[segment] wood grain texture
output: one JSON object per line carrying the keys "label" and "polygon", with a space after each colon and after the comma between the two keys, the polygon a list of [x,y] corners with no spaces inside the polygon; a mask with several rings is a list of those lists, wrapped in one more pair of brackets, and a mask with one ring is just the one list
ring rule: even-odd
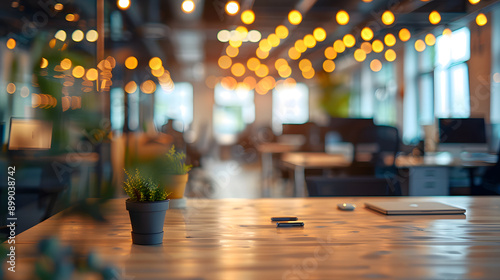
{"label": "wood grain texture", "polygon": [[[18,272],[6,274],[10,279],[29,279],[35,259],[35,244],[42,238],[49,235],[56,235],[66,244],[81,248],[90,248],[100,255],[104,263],[111,263],[120,269],[124,279],[370,279],[499,279],[500,272],[500,197],[421,197],[375,198],[358,197],[354,198],[309,198],[238,200],[189,200],[187,209],[168,210],[164,228],[165,232],[163,246],[144,246],[132,245],[130,233],[131,229],[124,199],[116,199],[108,202],[107,215],[109,223],[101,224],[82,217],[57,215],[17,236]],[[430,216],[386,216],[364,208],[364,202],[389,199],[403,201],[438,201],[468,209],[466,215]],[[306,223],[304,228],[277,228],[270,220],[270,216],[297,216]],[[336,210],[336,203],[353,202],[359,207],[353,212]]]}

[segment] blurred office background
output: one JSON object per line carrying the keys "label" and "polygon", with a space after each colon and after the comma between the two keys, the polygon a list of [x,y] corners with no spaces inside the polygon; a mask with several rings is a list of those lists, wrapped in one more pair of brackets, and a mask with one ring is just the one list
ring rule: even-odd
{"label": "blurred office background", "polygon": [[[0,122],[2,206],[5,202],[7,166],[15,165],[19,212],[38,221],[89,197],[120,197],[125,168],[149,164],[168,151],[172,144],[187,154],[188,163],[193,165],[186,197],[231,198],[285,197],[308,195],[327,178],[347,179],[347,184],[361,184],[365,175],[392,182],[400,195],[472,195],[495,165],[500,133],[500,2],[491,0],[409,0],[395,1],[373,0],[340,1],[322,0],[168,0],[91,0],[9,0],[0,2]],[[446,169],[416,170],[414,165],[395,162],[398,156],[419,157],[432,154]],[[320,163],[335,160],[321,156],[342,154],[347,160],[346,166],[319,166],[302,169],[295,159],[299,155],[305,162],[314,156],[296,153],[314,153]],[[412,185],[424,180],[423,192],[412,190]],[[496,194],[496,188],[491,188],[476,194]],[[487,162],[467,169],[468,162]],[[423,179],[410,176],[422,173]],[[357,195],[367,195],[361,188]],[[453,164],[458,157],[462,163]]]}

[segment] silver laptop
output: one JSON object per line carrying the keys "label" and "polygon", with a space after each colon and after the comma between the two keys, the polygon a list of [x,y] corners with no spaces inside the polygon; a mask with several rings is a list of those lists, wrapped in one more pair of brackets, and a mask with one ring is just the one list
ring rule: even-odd
{"label": "silver laptop", "polygon": [[463,214],[467,211],[462,208],[456,207],[442,203],[438,202],[411,202],[389,201],[382,201],[378,202],[369,202],[365,203],[365,207],[379,212],[388,215],[412,215],[433,214],[437,215],[450,214]]}

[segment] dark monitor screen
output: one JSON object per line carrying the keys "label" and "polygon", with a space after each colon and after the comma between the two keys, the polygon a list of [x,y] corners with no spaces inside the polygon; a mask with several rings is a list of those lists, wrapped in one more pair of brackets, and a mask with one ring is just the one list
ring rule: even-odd
{"label": "dark monitor screen", "polygon": [[448,143],[481,144],[487,143],[485,120],[482,118],[448,118],[444,119],[439,119],[439,143]]}
{"label": "dark monitor screen", "polygon": [[329,131],[335,131],[341,135],[342,141],[354,143],[355,142],[359,142],[358,135],[364,130],[375,126],[373,119],[369,118],[370,119],[358,118],[330,118]]}

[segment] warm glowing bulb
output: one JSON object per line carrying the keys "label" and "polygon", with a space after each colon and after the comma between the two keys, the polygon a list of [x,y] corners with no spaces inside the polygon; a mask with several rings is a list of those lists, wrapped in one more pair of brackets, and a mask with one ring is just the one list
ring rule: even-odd
{"label": "warm glowing bulb", "polygon": [[395,60],[396,58],[396,52],[394,50],[390,49],[388,49],[385,53],[385,57],[387,61],[391,62]]}
{"label": "warm glowing bulb", "polygon": [[292,10],[288,15],[288,19],[291,24],[296,25],[300,24],[302,20],[302,15],[299,11],[295,10]]}
{"label": "warm glowing bulb", "polygon": [[128,57],[125,61],[125,64],[126,68],[130,69],[134,69],[136,68],[138,64],[138,60],[133,56]]}
{"label": "warm glowing bulb", "polygon": [[248,69],[254,71],[257,69],[260,64],[260,63],[259,59],[258,59],[254,57],[253,57],[249,59],[248,58],[247,65]]}
{"label": "warm glowing bulb", "polygon": [[399,36],[400,40],[404,42],[408,41],[411,37],[411,34],[409,30],[405,28],[404,28],[399,31]]}
{"label": "warm glowing bulb", "polygon": [[476,18],[476,22],[478,26],[484,26],[487,22],[487,18],[485,14],[481,13],[479,14],[478,14]]}
{"label": "warm glowing bulb", "polygon": [[326,32],[323,28],[319,27],[318,26],[315,30],[314,28],[313,34],[314,38],[319,42],[321,42],[325,40],[326,38]]}
{"label": "warm glowing bulb", "polygon": [[98,71],[94,68],[92,68],[88,70],[86,74],[86,78],[90,81],[94,81],[97,80],[98,76]]}
{"label": "warm glowing bulb", "polygon": [[302,72],[303,77],[306,79],[311,79],[313,78],[315,74],[315,70],[312,68],[308,71]]}
{"label": "warm glowing bulb", "polygon": [[226,54],[230,57],[234,58],[235,57],[239,54],[239,49],[237,48],[235,48],[230,45],[228,46],[227,46],[226,50]]}
{"label": "warm glowing bulb", "polygon": [[302,59],[299,63],[299,69],[304,72],[309,71],[311,68],[312,70],[312,64],[310,60],[308,59]]}
{"label": "warm glowing bulb", "polygon": [[346,11],[342,10],[341,10],[337,12],[336,16],[336,20],[338,24],[342,25],[346,25],[349,21],[349,15]]}
{"label": "warm glowing bulb", "polygon": [[330,60],[325,60],[323,64],[323,67],[324,71],[330,73],[334,71],[335,69],[335,65],[334,61]]}
{"label": "warm glowing bulb", "polygon": [[153,70],[157,70],[161,68],[162,66],[162,62],[160,58],[158,57],[154,57],[150,59],[149,64],[150,68]]}
{"label": "warm glowing bulb", "polygon": [[379,53],[383,51],[384,47],[383,43],[379,40],[374,40],[372,43],[372,49],[375,53]]}
{"label": "warm glowing bulb", "polygon": [[84,35],[85,36],[83,31],[81,30],[76,30],[72,33],[72,37],[73,41],[78,42],[82,41],[84,39]]}
{"label": "warm glowing bulb", "polygon": [[67,36],[65,31],[63,30],[59,30],[59,32],[58,30],[54,36],[54,38],[55,38],[61,41],[65,41]]}
{"label": "warm glowing bulb", "polygon": [[342,40],[336,40],[333,45],[334,50],[338,53],[341,53],[345,51],[345,45]]}
{"label": "warm glowing bulb", "polygon": [[357,49],[356,51],[355,49],[354,55],[354,59],[359,62],[361,62],[365,60],[366,58],[366,53],[361,49]]}
{"label": "warm glowing bulb", "polygon": [[220,68],[225,69],[229,69],[231,67],[232,61],[230,57],[228,56],[221,56],[218,61],[218,64]]}
{"label": "warm glowing bulb", "polygon": [[307,49],[307,47],[302,39],[300,39],[295,42],[294,46],[297,50],[298,51],[301,53],[305,52]]}
{"label": "warm glowing bulb", "polygon": [[416,50],[419,52],[421,52],[425,50],[426,46],[425,42],[423,40],[419,39],[420,40],[415,41],[415,45],[414,45]]}
{"label": "warm glowing bulb", "polygon": [[346,34],[343,38],[343,42],[345,45],[345,46],[349,48],[354,46],[356,42],[356,41],[354,36],[350,34]]}
{"label": "warm glowing bulb", "polygon": [[336,58],[337,57],[337,53],[334,49],[333,47],[327,47],[324,52],[324,54],[327,59],[332,60]]}
{"label": "warm glowing bulb", "polygon": [[272,47],[276,47],[280,44],[280,40],[276,34],[270,34],[267,39],[269,43],[270,43]]}
{"label": "warm glowing bulb", "polygon": [[245,66],[243,64],[239,63],[234,63],[231,68],[231,72],[234,76],[239,77],[243,76],[245,73]]}
{"label": "warm glowing bulb", "polygon": [[363,40],[368,41],[372,39],[374,35],[372,30],[368,27],[364,27],[361,32],[361,36]]}
{"label": "warm glowing bulb", "polygon": [[283,39],[287,38],[288,34],[289,36],[289,32],[288,30],[285,26],[281,25],[280,25],[276,27],[275,32],[275,34],[279,37],[277,38]]}
{"label": "warm glowing bulb", "polygon": [[48,65],[48,61],[47,59],[42,57],[40,65],[40,68],[46,68]]}
{"label": "warm glowing bulb", "polygon": [[15,39],[11,38],[10,37],[7,41],[6,45],[8,49],[14,49],[16,47],[16,43]]}
{"label": "warm glowing bulb", "polygon": [[97,41],[98,37],[98,32],[95,30],[89,30],[86,35],[86,39],[90,42],[94,42]]}
{"label": "warm glowing bulb", "polygon": [[241,13],[241,19],[244,24],[251,24],[253,23],[255,19],[255,15],[253,11],[251,10],[247,10]]}
{"label": "warm glowing bulb", "polygon": [[72,61],[70,59],[66,58],[61,61],[60,65],[63,70],[67,70],[71,68],[72,65]]}
{"label": "warm glowing bulb", "polygon": [[377,59],[375,59],[370,62],[370,69],[375,72],[379,72],[382,68],[382,63]]}
{"label": "warm glowing bulb", "polygon": [[396,39],[394,35],[390,33],[389,33],[385,35],[384,39],[384,43],[388,46],[390,47],[395,45],[396,43]]}
{"label": "warm glowing bulb", "polygon": [[270,43],[267,39],[262,39],[259,43],[259,48],[264,51],[267,52],[268,52],[272,49],[272,45]]}
{"label": "warm glowing bulb", "polygon": [[134,93],[137,89],[137,85],[135,81],[132,81],[128,82],[125,86],[125,92],[130,93],[128,94]]}
{"label": "warm glowing bulb", "polygon": [[288,63],[285,59],[281,58],[280,58],[275,61],[275,69],[278,70],[282,67],[284,66],[288,66]]}
{"label": "warm glowing bulb", "polygon": [[301,54],[295,47],[291,47],[288,52],[288,55],[291,59],[296,60],[300,58]]}
{"label": "warm glowing bulb", "polygon": [[425,43],[430,46],[432,46],[436,43],[436,39],[434,35],[430,33],[425,36]]}
{"label": "warm glowing bulb", "polygon": [[474,5],[480,2],[480,0],[469,0],[470,3]]}
{"label": "warm glowing bulb", "polygon": [[394,23],[395,19],[395,18],[394,14],[390,11],[389,12],[388,10],[383,13],[381,18],[383,23],[386,25],[390,25]]}
{"label": "warm glowing bulb", "polygon": [[141,84],[140,87],[141,91],[146,94],[151,94],[156,91],[156,83],[151,80],[147,80]]}
{"label": "warm glowing bulb", "polygon": [[238,2],[234,1],[228,1],[225,7],[226,12],[230,15],[235,15],[239,10],[239,6]]}
{"label": "warm glowing bulb", "polygon": [[182,2],[181,7],[181,8],[184,13],[191,13],[193,12],[195,8],[195,4],[194,1],[190,0],[186,0]]}
{"label": "warm glowing bulb", "polygon": [[261,59],[265,59],[269,56],[269,52],[267,51],[262,50],[261,48],[257,48],[256,52],[256,56]]}
{"label": "warm glowing bulb", "polygon": [[429,15],[429,22],[434,25],[438,24],[441,20],[441,15],[436,11],[432,11]]}
{"label": "warm glowing bulb", "polygon": [[80,66],[76,66],[73,70],[72,73],[75,78],[82,78],[84,76],[85,72],[85,71],[84,67]]}
{"label": "warm glowing bulb", "polygon": [[450,36],[452,33],[451,29],[447,28],[445,28],[442,33],[442,34],[446,36]]}
{"label": "warm glowing bulb", "polygon": [[372,47],[370,42],[363,42],[361,45],[361,49],[367,54],[371,53],[372,51]]}
{"label": "warm glowing bulb", "polygon": [[304,43],[306,46],[306,47],[310,48],[314,48],[316,45],[316,41],[313,35],[310,34],[306,35],[303,39]]}
{"label": "warm glowing bulb", "polygon": [[122,10],[125,10],[129,8],[131,3],[130,4],[130,0],[118,0],[117,3],[118,8]]}

